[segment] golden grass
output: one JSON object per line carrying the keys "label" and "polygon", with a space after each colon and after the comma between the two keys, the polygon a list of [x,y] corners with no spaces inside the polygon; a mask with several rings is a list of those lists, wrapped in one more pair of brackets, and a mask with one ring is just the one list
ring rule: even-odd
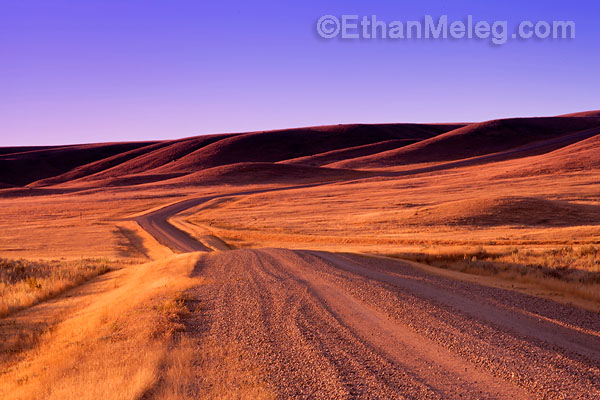
{"label": "golden grass", "polygon": [[[600,185],[595,171],[559,176],[513,179],[509,180],[495,179],[478,172],[482,167],[453,170],[437,174],[384,179],[370,179],[357,182],[237,197],[198,207],[195,212],[182,214],[179,218],[206,229],[238,247],[276,246],[293,247],[358,246],[362,252],[366,246],[376,250],[393,251],[399,247],[417,250],[424,245],[485,245],[492,242],[502,246],[548,245],[555,247],[562,244],[592,243],[600,239],[600,227],[583,215],[555,215],[553,209],[540,209],[528,203],[517,220],[524,224],[513,223],[514,218],[501,207],[494,207],[495,199],[512,199],[516,194],[525,198],[548,200],[550,205],[555,200],[576,204],[598,205],[597,195]],[[437,212],[457,212],[452,205],[461,204],[463,210],[467,210],[470,202],[481,205],[481,199],[489,199],[489,209],[479,210],[474,220],[489,221],[485,226],[459,223],[453,215],[432,216]],[[539,222],[545,219],[550,222],[546,225]],[[524,206],[517,202],[514,207]],[[531,215],[531,224],[526,223]]]}
{"label": "golden grass", "polygon": [[194,267],[197,256],[192,254],[179,256],[130,268],[103,293],[92,293],[89,305],[71,315],[41,337],[34,348],[25,351],[16,365],[4,365],[5,374],[0,377],[0,398],[42,398],[125,399],[138,398],[157,381],[169,336],[177,328],[173,326],[171,310],[159,307],[164,300],[192,285],[202,283],[189,277]]}
{"label": "golden grass", "polygon": [[[1,346],[0,398],[5,399],[130,399],[147,397],[169,399],[273,398],[261,372],[237,357],[236,343],[224,347],[217,341],[187,331],[187,320],[200,300],[180,294],[203,281],[190,277],[198,254],[173,255],[131,221],[121,221],[125,217],[167,204],[187,196],[202,196],[218,191],[235,191],[243,188],[189,188],[167,189],[138,187],[134,189],[92,191],[80,194],[0,199],[0,256],[10,257],[78,259],[97,256],[126,260],[129,266],[85,283],[73,291],[0,320],[3,339],[13,332],[20,332]],[[447,210],[446,204],[483,198],[505,198],[515,195],[597,205],[599,185],[596,172],[546,177],[501,179],[492,177],[486,166],[421,176],[371,180],[213,201],[172,219],[175,225],[189,232],[214,249],[225,250],[229,247],[283,247],[388,254],[445,267],[439,273],[463,275],[453,270],[468,272],[469,279],[498,278],[544,286],[571,297],[593,299],[598,305],[598,248],[590,245],[600,241],[600,225],[586,225],[586,221],[568,226],[512,225],[469,226],[420,222],[420,214]],[[36,275],[23,289],[40,295]],[[49,314],[39,325],[36,310]],[[133,260],[152,259],[156,261],[133,266]],[[495,221],[501,220],[499,208],[491,208]],[[40,287],[52,288],[50,281]],[[59,304],[78,304],[58,308]]]}
{"label": "golden grass", "polygon": [[436,248],[418,253],[400,253],[396,256],[446,268],[477,265],[492,271],[506,267],[521,267],[523,273],[533,270],[539,270],[550,276],[560,277],[566,280],[596,283],[600,283],[600,247],[592,245],[576,246],[569,245],[551,249],[527,249],[521,250],[516,247],[510,247],[503,250],[488,250],[482,246],[461,251],[457,251],[453,249]]}
{"label": "golden grass", "polygon": [[247,361],[240,360],[239,356],[240,352],[234,344],[227,344],[211,339],[195,340],[183,335],[169,351],[163,363],[164,370],[161,377],[160,383],[152,393],[153,398],[168,400],[187,399],[247,399],[266,400],[275,398],[274,393],[263,379],[264,373]]}
{"label": "golden grass", "polygon": [[112,193],[107,189],[105,192],[92,192],[84,194],[66,194],[58,196],[39,196],[23,197],[16,199],[0,198],[0,257],[36,259],[72,259],[104,257],[112,259],[123,258],[134,259],[139,262],[145,260],[144,255],[139,254],[129,239],[116,225],[121,225],[121,219],[131,214],[168,203],[180,198],[177,193],[155,192],[151,191],[140,193],[135,191]]}
{"label": "golden grass", "polygon": [[392,253],[387,255],[396,258],[414,261],[436,267],[482,276],[494,276],[511,281],[532,284],[542,288],[554,291],[570,298],[586,300],[595,304],[594,311],[600,311],[600,248],[592,245],[583,246],[564,246],[559,248],[538,250],[527,249],[509,248],[503,251],[488,251],[483,247],[472,249],[466,249],[462,252],[440,248],[426,252],[410,253]]}
{"label": "golden grass", "polygon": [[600,246],[591,245],[577,246],[570,245],[557,248],[538,251],[532,250],[520,251],[517,247],[505,254],[502,254],[497,257],[493,256],[498,262],[521,264],[529,267],[540,268],[544,268],[556,271],[555,273],[569,280],[579,280],[583,282],[589,281],[600,283]]}
{"label": "golden grass", "polygon": [[[238,359],[236,349],[187,332],[186,319],[201,308],[201,301],[190,296],[186,289],[206,283],[203,279],[191,277],[199,254],[189,253],[170,257],[106,274],[100,284],[94,280],[78,289],[74,296],[61,298],[62,302],[80,302],[82,306],[69,308],[50,317],[59,320],[26,343],[25,337],[13,342],[12,348],[2,349],[13,355],[2,358],[0,378],[0,399],[136,399],[148,397],[162,399],[272,398],[259,370]],[[20,324],[27,323],[28,315],[47,305],[42,303],[28,310]],[[53,313],[55,307],[47,307]],[[7,329],[5,325],[0,325],[0,329]]]}
{"label": "golden grass", "polygon": [[120,263],[106,259],[83,259],[76,261],[42,261],[14,260],[0,258],[0,317],[3,317],[15,311],[32,305],[61,293],[94,277],[113,269],[122,267]]}

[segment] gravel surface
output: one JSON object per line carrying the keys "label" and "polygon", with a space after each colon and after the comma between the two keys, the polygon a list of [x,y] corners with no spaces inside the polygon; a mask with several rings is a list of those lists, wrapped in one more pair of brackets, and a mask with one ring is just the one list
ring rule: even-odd
{"label": "gravel surface", "polygon": [[187,319],[188,333],[199,338],[208,337],[241,349],[239,356],[259,368],[279,398],[334,399],[447,399],[466,398],[489,399],[600,399],[600,315],[519,293],[453,280],[424,272],[401,261],[321,252],[264,249],[259,250],[238,250],[204,255],[195,273],[208,279],[209,283],[192,290],[192,295],[202,302],[202,310]]}

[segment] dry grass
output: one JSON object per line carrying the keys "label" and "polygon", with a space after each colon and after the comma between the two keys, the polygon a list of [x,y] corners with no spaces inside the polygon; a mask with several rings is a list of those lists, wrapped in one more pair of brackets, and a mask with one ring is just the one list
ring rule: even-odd
{"label": "dry grass", "polygon": [[[372,250],[393,251],[399,248],[416,250],[425,245],[484,245],[493,242],[503,246],[512,245],[520,247],[533,244],[551,245],[589,243],[600,238],[600,227],[595,220],[588,218],[588,207],[577,207],[581,204],[599,205],[597,171],[588,171],[575,174],[505,180],[490,177],[495,170],[478,167],[453,170],[435,174],[371,180],[232,198],[197,209],[195,214],[182,215],[191,223],[211,230],[215,234],[238,247],[277,246],[277,242],[286,247],[307,247],[333,245],[369,246]],[[456,217],[473,205],[482,205],[481,199],[487,199],[482,210],[475,210],[466,221]],[[514,198],[516,192],[522,198],[538,200],[510,203],[509,211],[497,204]],[[570,204],[561,215],[557,215],[553,206],[557,202]],[[520,212],[518,218],[511,214],[516,210]],[[484,225],[473,225],[473,221],[480,222]]]}
{"label": "dry grass", "polygon": [[104,192],[93,192],[85,194],[66,194],[59,196],[41,196],[21,197],[16,200],[11,198],[0,198],[0,256],[8,258],[45,259],[73,259],[103,257],[112,259],[123,258],[134,259],[139,262],[144,261],[144,257],[137,252],[127,236],[116,227],[117,221],[128,215],[161,205],[180,198],[176,193],[152,192],[122,192],[112,193],[108,189]]}
{"label": "dry grass", "polygon": [[[159,260],[110,272],[75,289],[87,293],[69,298],[61,296],[0,320],[1,338],[23,331],[1,345],[0,399],[53,399],[214,398],[271,398],[271,392],[255,367],[238,358],[236,344],[225,346],[209,337],[195,336],[187,326],[187,318],[200,301],[180,294],[202,280],[190,277],[197,255],[190,254],[173,256],[133,224],[119,219],[190,196],[200,197],[217,192],[244,190],[240,188],[139,188],[105,189],[78,194],[0,199],[0,256],[9,257],[78,259],[97,256],[128,260],[146,258]],[[218,237],[234,247],[282,247],[390,254],[464,272],[544,285],[573,297],[588,298],[600,303],[598,248],[600,226],[579,217],[575,207],[567,225],[551,226],[519,219],[509,224],[466,225],[454,218],[432,219],[432,214],[456,210],[445,205],[471,204],[473,199],[519,196],[594,205],[600,205],[598,171],[583,171],[577,174],[498,179],[501,168],[482,166],[426,175],[373,180],[219,200],[174,218],[175,224],[195,235],[215,249],[227,249]],[[41,296],[24,306],[44,299],[43,290],[58,291],[43,271],[78,266],[74,261],[25,264],[25,273],[17,263],[11,264],[8,281],[16,297]],[[50,313],[31,337],[21,327],[39,325],[33,318],[37,309]],[[488,207],[476,215],[502,222],[502,207]],[[74,307],[57,308],[57,301],[78,304]],[[539,222],[548,216],[546,210],[540,210]],[[64,275],[57,274],[54,282],[62,282]]]}
{"label": "dry grass", "polygon": [[[223,345],[223,343],[209,339],[198,342],[190,339],[183,339],[169,354],[167,361],[167,369],[164,382],[158,394],[157,398],[168,400],[183,399],[247,399],[266,400],[275,398],[273,392],[263,379],[264,373],[248,362],[240,359],[238,349],[232,344]],[[193,362],[197,368],[191,367]]]}
{"label": "dry grass", "polygon": [[[24,340],[13,341],[13,348],[2,349],[11,356],[2,358],[0,378],[0,399],[138,399],[143,398],[174,399],[273,398],[262,380],[260,371],[238,359],[236,349],[187,331],[187,317],[201,310],[201,300],[190,297],[186,289],[206,283],[203,279],[190,277],[196,264],[198,254],[182,254],[109,273],[102,278],[81,286],[73,297],[62,297],[59,302],[79,302],[77,307],[60,307],[56,304],[46,308],[58,322],[38,334],[27,346]],[[43,303],[28,309],[19,324],[27,323],[34,324],[35,309],[47,306]],[[7,329],[6,325],[0,324],[0,329]]]}
{"label": "dry grass", "polygon": [[264,373],[244,359],[240,359],[239,355],[241,351],[235,345],[230,343],[225,344],[212,338],[194,339],[181,333],[175,341],[163,360],[161,374],[159,382],[151,392],[152,398],[168,400],[191,399],[247,399],[266,400],[275,398],[273,392],[264,379]]}
{"label": "dry grass", "polygon": [[441,267],[448,268],[477,265],[490,269],[499,268],[503,265],[511,265],[515,267],[521,266],[526,270],[543,270],[549,275],[563,278],[565,280],[595,283],[600,283],[600,247],[592,245],[576,246],[571,245],[552,249],[535,250],[531,249],[520,250],[516,247],[508,248],[503,251],[489,251],[483,246],[458,252],[453,250],[437,249],[419,253],[400,253],[396,256]]}
{"label": "dry grass", "polygon": [[558,248],[541,250],[510,248],[503,251],[488,251],[483,247],[458,252],[454,250],[439,249],[416,253],[394,253],[387,256],[414,261],[437,267],[476,275],[489,276],[495,276],[512,281],[534,284],[540,287],[556,291],[568,296],[593,302],[600,307],[600,248],[592,245],[583,246],[565,246]]}
{"label": "dry grass", "polygon": [[107,272],[112,269],[120,268],[121,263],[104,259],[82,259],[78,261],[42,261],[14,260],[0,258],[0,317],[3,317],[15,311],[32,305],[61,293],[94,277]]}
{"label": "dry grass", "polygon": [[533,250],[519,251],[516,247],[506,254],[502,254],[497,257],[497,261],[501,262],[521,264],[531,267],[553,270],[562,277],[568,280],[579,280],[585,283],[588,281],[599,283],[600,281],[597,277],[600,275],[600,247],[594,245],[576,246],[571,245],[553,249],[537,251]]}
{"label": "dry grass", "polygon": [[22,354],[3,365],[3,373],[0,377],[0,398],[23,399],[47,398],[64,399],[78,398],[87,399],[137,399],[154,386],[158,380],[172,335],[179,327],[174,323],[177,309],[163,304],[189,286],[202,283],[197,279],[188,278],[198,256],[192,254],[178,256],[129,268],[121,274],[107,274],[110,284],[105,284],[102,293],[92,289],[87,295],[89,299],[83,308],[74,310],[59,323],[38,338],[34,347],[23,349]]}

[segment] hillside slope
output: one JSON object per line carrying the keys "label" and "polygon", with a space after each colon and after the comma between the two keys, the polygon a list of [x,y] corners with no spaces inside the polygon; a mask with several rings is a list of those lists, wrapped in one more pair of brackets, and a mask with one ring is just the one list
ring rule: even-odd
{"label": "hillside slope", "polygon": [[359,171],[283,164],[271,163],[238,163],[216,167],[160,182],[160,185],[177,185],[177,186],[222,184],[231,185],[271,184],[278,183],[304,183],[344,179],[357,179],[372,176],[371,173]]}
{"label": "hillside slope", "polygon": [[113,143],[91,144],[45,148],[10,154],[0,155],[0,182],[13,185],[24,185],[36,181],[65,173],[77,167],[111,157],[118,154],[154,144],[157,142],[127,142],[123,143]]}
{"label": "hillside slope", "polygon": [[427,139],[452,129],[454,125],[389,124],[387,125],[344,125],[261,132],[242,134],[225,139],[200,149],[174,162],[156,169],[155,173],[178,172],[194,172],[201,169],[242,162],[276,162],[352,147],[395,139]]}
{"label": "hillside slope", "polygon": [[530,118],[497,120],[469,125],[405,147],[376,154],[338,162],[328,165],[329,167],[350,168],[380,168],[419,163],[452,161],[505,151],[529,144],[551,139],[592,128],[600,127],[600,118],[580,117],[562,117],[558,118]]}
{"label": "hillside slope", "polygon": [[42,186],[67,182],[71,183],[97,181],[102,181],[108,178],[115,178],[144,173],[155,168],[168,164],[203,147],[218,141],[233,136],[231,135],[206,135],[172,141],[165,141],[155,144],[152,148],[148,147],[144,148],[139,151],[125,153],[94,163],[84,165],[59,176],[36,182],[31,186]]}
{"label": "hillside slope", "polygon": [[365,156],[378,153],[389,150],[396,149],[418,142],[418,139],[394,139],[381,142],[331,151],[314,155],[306,156],[283,161],[281,163],[286,164],[290,164],[310,166],[320,166],[333,163],[339,161]]}
{"label": "hillside slope", "polygon": [[26,187],[40,189],[49,188],[75,190],[92,187],[137,185],[164,181],[194,184],[217,183],[221,180],[237,184],[243,180],[265,182],[300,180],[313,180],[321,174],[324,179],[360,176],[350,170],[404,167],[388,172],[416,174],[510,160],[525,160],[514,174],[552,173],[558,171],[598,167],[600,117],[594,111],[557,117],[505,119],[471,124],[360,124],[327,126],[232,134],[205,135],[175,140],[144,142],[91,144],[66,146],[0,148],[0,189]]}
{"label": "hillside slope", "polygon": [[600,134],[587,139],[545,154],[527,158],[512,166],[511,171],[500,175],[503,177],[516,177],[547,174],[552,174],[587,170],[600,169]]}

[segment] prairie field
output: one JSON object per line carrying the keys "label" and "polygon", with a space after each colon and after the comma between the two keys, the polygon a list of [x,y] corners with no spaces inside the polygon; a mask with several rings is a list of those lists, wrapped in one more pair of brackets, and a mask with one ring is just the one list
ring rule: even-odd
{"label": "prairie field", "polygon": [[[2,151],[0,205],[0,397],[8,399],[353,398],[593,398],[599,394],[600,266],[600,119],[587,116],[495,121],[477,124],[416,125],[412,124],[356,125],[195,137],[176,141],[130,144],[102,159],[88,147]],[[25,165],[29,174],[16,174]]]}

